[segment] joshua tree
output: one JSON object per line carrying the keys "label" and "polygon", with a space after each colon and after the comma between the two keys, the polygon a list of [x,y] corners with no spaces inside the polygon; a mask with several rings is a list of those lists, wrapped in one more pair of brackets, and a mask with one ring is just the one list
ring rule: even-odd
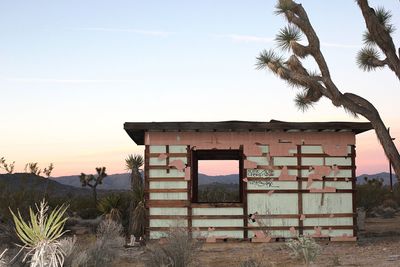
{"label": "joshua tree", "polygon": [[34,162],[31,162],[26,164],[24,169],[25,171],[26,172],[37,175],[38,176],[40,175],[42,170],[40,169],[39,168],[38,162],[32,163]]}
{"label": "joshua tree", "polygon": [[132,198],[130,203],[129,224],[129,228],[128,230],[130,234],[134,234],[136,236],[142,236],[144,233],[143,227],[144,227],[145,212],[144,203],[144,191],[142,178],[139,169],[143,164],[143,157],[140,155],[134,155],[130,154],[125,160],[126,164],[126,169],[131,172],[131,182]]}
{"label": "joshua tree", "polygon": [[[313,27],[303,6],[291,0],[279,0],[276,6],[276,14],[284,15],[289,24],[279,32],[276,38],[276,42],[282,50],[291,51],[293,54],[286,60],[275,52],[273,50],[261,52],[257,59],[257,65],[258,69],[268,69],[284,80],[290,85],[301,89],[301,92],[297,94],[295,101],[296,105],[303,111],[317,102],[323,97],[330,99],[333,105],[337,107],[342,107],[347,111],[356,116],[361,115],[368,119],[371,123],[384,150],[386,155],[392,163],[396,174],[400,177],[400,155],[387,129],[375,107],[367,100],[355,94],[349,93],[342,93],[331,78],[330,71],[320,48],[320,41]],[[384,37],[375,34],[376,31],[384,32],[383,36],[389,35],[393,28],[388,26],[388,19],[384,19],[383,22],[379,22],[377,18],[369,17],[366,21],[370,34],[368,35],[388,56],[394,56],[384,47],[392,45],[387,44]],[[305,58],[310,55],[315,61],[320,72],[313,72],[305,69],[300,59]],[[361,10],[369,16],[371,11],[364,10],[368,4],[366,0],[358,0]],[[359,61],[359,65],[371,66],[375,64],[371,57],[369,60]],[[307,40],[308,44],[304,45],[299,43],[304,33]],[[373,20],[380,25],[371,26],[369,20]],[[388,66],[392,69],[389,64],[389,59],[387,62]],[[394,71],[398,67],[393,67]]]}
{"label": "joshua tree", "polygon": [[97,167],[96,170],[97,176],[96,178],[93,174],[87,175],[81,172],[80,179],[81,184],[83,187],[88,186],[91,188],[92,188],[94,200],[95,208],[97,205],[97,186],[100,184],[102,184],[103,179],[107,176],[106,171],[106,167]]}
{"label": "joshua tree", "polygon": [[45,175],[47,179],[46,181],[46,185],[44,195],[45,198],[48,190],[49,179],[53,169],[54,169],[54,167],[53,163],[49,163],[51,164],[46,168],[43,171],[43,172]]}
{"label": "joshua tree", "polygon": [[7,173],[8,174],[12,174],[14,170],[15,162],[15,161],[9,164],[7,164],[5,159],[6,158],[2,157],[0,159],[0,169],[4,169]]}

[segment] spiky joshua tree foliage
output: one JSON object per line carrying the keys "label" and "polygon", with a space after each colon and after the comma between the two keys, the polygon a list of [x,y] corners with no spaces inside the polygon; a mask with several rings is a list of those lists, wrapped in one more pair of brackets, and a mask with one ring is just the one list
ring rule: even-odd
{"label": "spiky joshua tree foliage", "polygon": [[144,161],[142,156],[137,154],[133,155],[131,153],[125,160],[126,166],[126,170],[130,171],[131,173],[131,191],[136,185],[140,185],[142,184],[142,180],[139,169],[143,165]]}
{"label": "spiky joshua tree foliage", "polygon": [[[276,7],[276,14],[284,16],[288,22],[288,26],[285,27],[277,34],[276,39],[277,44],[280,49],[291,54],[288,58],[284,58],[280,53],[273,50],[265,50],[261,52],[257,58],[256,67],[261,70],[268,69],[292,86],[301,89],[295,98],[295,104],[303,111],[319,101],[323,97],[330,99],[332,104],[337,107],[342,107],[354,116],[361,115],[368,119],[371,123],[384,149],[386,155],[391,161],[397,175],[400,176],[400,155],[389,134],[387,129],[375,107],[367,100],[353,93],[342,93],[335,84],[331,77],[328,65],[320,48],[320,41],[313,27],[303,6],[292,0],[278,0]],[[318,71],[311,71],[306,69],[303,65],[301,60],[309,56],[314,59]],[[388,20],[383,18],[381,25],[389,36],[392,28],[384,25]],[[378,44],[380,42],[371,30],[367,23],[371,39]],[[357,0],[364,14],[364,3],[368,4],[366,0]],[[376,53],[371,50],[367,53],[373,54]],[[304,42],[300,43],[303,38]]]}
{"label": "spiky joshua tree foliage", "polygon": [[103,179],[107,176],[106,171],[106,167],[97,167],[96,170],[96,176],[91,174],[89,175],[84,174],[86,173],[81,173],[80,178],[81,185],[84,187],[87,186],[91,188],[92,189],[95,207],[97,206],[97,186],[102,183]]}
{"label": "spiky joshua tree foliage", "polygon": [[357,0],[357,2],[364,18],[367,29],[363,35],[364,47],[357,53],[357,63],[362,70],[369,71],[388,66],[396,75],[400,80],[400,62],[399,55],[396,54],[396,49],[391,35],[394,32],[395,28],[391,21],[392,13],[383,7],[379,7],[375,9],[370,7],[367,0]]}
{"label": "spiky joshua tree foliage", "polygon": [[43,267],[47,266],[54,267],[63,266],[65,254],[61,247],[59,240],[61,236],[65,233],[64,229],[64,225],[67,219],[68,218],[63,216],[69,206],[60,206],[48,214],[49,207],[44,199],[39,205],[36,205],[37,212],[35,213],[32,208],[29,208],[30,220],[26,223],[18,210],[17,216],[12,210],[10,210],[14,220],[16,233],[23,244],[22,249],[27,251],[23,260],[24,261],[29,259],[31,267]]}
{"label": "spiky joshua tree foliage", "polygon": [[1,157],[0,160],[0,169],[4,169],[5,170],[7,174],[12,174],[14,170],[15,165],[15,161],[11,163],[7,163],[5,158],[3,157]]}

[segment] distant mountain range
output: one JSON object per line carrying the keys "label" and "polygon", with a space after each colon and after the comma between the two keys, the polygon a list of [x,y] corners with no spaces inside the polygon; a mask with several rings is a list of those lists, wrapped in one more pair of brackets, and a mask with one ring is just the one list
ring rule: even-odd
{"label": "distant mountain range", "polygon": [[[126,173],[122,174],[115,174],[109,175],[103,179],[102,184],[99,184],[97,188],[99,189],[110,190],[129,190],[130,188],[130,174]],[[70,176],[65,176],[55,177],[49,178],[56,182],[61,184],[70,186],[75,187],[82,188],[79,176],[77,175],[74,175]]]}
{"label": "distant mountain range", "polygon": [[[105,177],[102,184],[98,185],[98,189],[111,190],[130,190],[130,173],[125,173],[123,174],[115,174],[109,175]],[[235,184],[239,183],[239,179],[237,174],[226,175],[216,176],[210,176],[203,174],[199,174],[199,185],[206,184],[210,184],[216,182],[226,184],[231,184],[231,183]],[[50,179],[57,182],[61,184],[75,187],[82,188],[80,181],[79,176],[68,176],[54,177]]]}
{"label": "distant mountain range", "polygon": [[[129,190],[130,186],[130,176],[129,172],[124,174],[113,174],[108,176],[103,180],[103,184],[98,186],[99,189],[110,190]],[[235,184],[239,183],[238,175],[236,174],[213,176],[203,174],[199,174],[199,184],[202,185],[211,184],[216,182],[222,184]],[[364,177],[368,177],[369,180],[375,178],[379,179],[383,179],[385,185],[389,185],[390,183],[389,173],[382,172],[375,174],[364,174],[357,177],[357,183],[361,184],[365,183]],[[59,177],[51,178],[55,181],[62,184],[80,188],[82,188],[80,183],[79,176],[63,176]],[[397,181],[397,177],[393,174],[393,183],[395,184]]]}
{"label": "distant mountain range", "polygon": [[[51,178],[48,180],[42,177],[26,173],[19,173],[15,174],[0,174],[0,188],[1,190],[5,189],[14,191],[27,190],[44,191],[44,190],[48,182],[48,187],[51,191],[61,195],[72,194],[77,195],[91,193],[90,188],[82,187],[78,176],[64,176]],[[130,186],[130,174],[126,173],[124,174],[113,174],[108,176],[103,180],[103,184],[98,186],[99,193],[108,190],[129,190]],[[199,183],[201,186],[215,183],[222,184],[237,184],[239,181],[237,174],[215,176],[211,176],[203,174],[199,174]],[[374,174],[365,174],[358,176],[357,183],[361,184],[365,183],[364,177],[368,177],[368,179],[382,179],[385,185],[389,185],[390,183],[389,173],[385,172]],[[397,177],[393,174],[393,184],[397,183]]]}
{"label": "distant mountain range", "polygon": [[72,186],[59,183],[50,179],[49,180],[40,176],[28,173],[16,173],[14,174],[0,174],[0,193],[4,191],[13,192],[35,192],[44,193],[47,187],[48,192],[57,196],[64,196],[69,195],[73,196],[91,194],[91,190],[83,188],[79,188]]}
{"label": "distant mountain range", "polygon": [[[363,174],[357,177],[357,184],[364,184],[365,182],[365,181],[364,177],[368,177],[369,180],[376,179],[382,179],[384,185],[390,185],[390,174],[386,172],[380,172],[382,173],[372,174]],[[397,177],[393,172],[392,176],[393,184],[396,184],[398,181]]]}

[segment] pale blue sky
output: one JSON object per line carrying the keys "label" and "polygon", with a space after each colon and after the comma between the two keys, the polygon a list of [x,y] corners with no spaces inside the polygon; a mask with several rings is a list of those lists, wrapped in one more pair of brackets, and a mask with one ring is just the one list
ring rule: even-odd
{"label": "pale blue sky", "polygon": [[[2,116],[0,126],[0,155],[17,162],[17,169],[21,170],[26,162],[38,161],[42,166],[54,161],[56,175],[89,172],[99,165],[107,166],[110,173],[123,171],[123,160],[128,153],[139,153],[143,149],[133,144],[122,128],[124,121],[234,120],[269,120],[306,121],[355,120],[342,111],[334,108],[326,100],[306,113],[299,113],[293,104],[294,91],[272,74],[254,70],[255,58],[261,50],[274,47],[273,39],[278,30],[285,25],[284,19],[273,14],[275,1],[0,1],[0,109]],[[400,137],[400,121],[398,109],[400,94],[399,82],[393,73],[386,69],[367,74],[358,69],[354,59],[361,44],[361,35],[365,28],[361,14],[355,2],[350,0],[332,1],[308,1],[302,1],[318,34],[335,82],[342,90],[357,93],[372,101],[381,112],[382,117],[392,129],[393,135]],[[387,165],[374,133],[360,134],[359,159],[359,171],[371,172],[385,169]],[[395,0],[371,1],[373,5],[380,3],[393,12],[393,24],[400,25],[400,3]],[[395,44],[400,44],[399,31],[394,34]],[[375,159],[366,164],[372,153]]]}

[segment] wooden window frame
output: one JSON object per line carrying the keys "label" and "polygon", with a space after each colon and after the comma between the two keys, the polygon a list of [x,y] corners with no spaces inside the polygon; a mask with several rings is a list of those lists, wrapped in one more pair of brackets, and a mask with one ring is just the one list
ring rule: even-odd
{"label": "wooden window frame", "polygon": [[[231,204],[239,203],[243,203],[244,198],[243,195],[244,186],[243,185],[243,167],[244,158],[242,149],[237,149],[233,150],[229,149],[212,149],[208,150],[191,150],[191,162],[192,176],[191,201],[193,203],[205,204],[210,203],[233,203]],[[239,198],[239,202],[198,202],[198,160],[237,160],[239,163]]]}

